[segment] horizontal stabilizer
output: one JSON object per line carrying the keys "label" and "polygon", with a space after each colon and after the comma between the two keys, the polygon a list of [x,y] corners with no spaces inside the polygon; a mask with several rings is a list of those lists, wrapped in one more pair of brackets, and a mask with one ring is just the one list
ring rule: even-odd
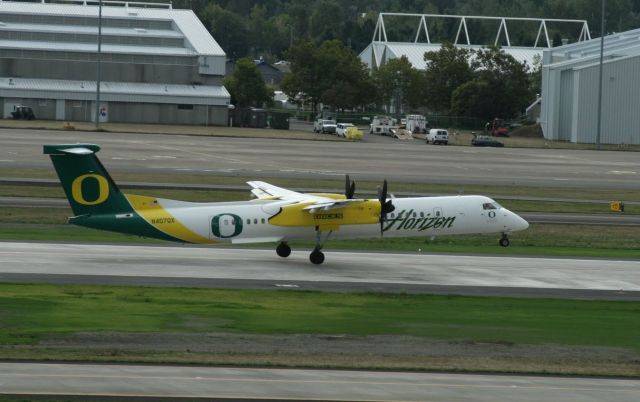
{"label": "horizontal stabilizer", "polygon": [[97,153],[100,149],[99,145],[91,144],[60,144],[56,145],[43,145],[43,153],[53,155],[61,155],[65,154],[70,155],[88,155]]}

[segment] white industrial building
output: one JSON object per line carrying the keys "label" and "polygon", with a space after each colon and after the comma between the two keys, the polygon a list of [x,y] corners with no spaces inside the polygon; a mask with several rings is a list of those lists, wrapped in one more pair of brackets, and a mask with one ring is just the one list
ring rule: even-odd
{"label": "white industrial building", "polygon": [[[172,9],[170,4],[112,1],[103,1],[102,14],[100,121],[144,123],[226,125],[230,96],[222,84],[225,73],[225,53],[192,11]],[[98,1],[71,0],[67,4],[0,1],[0,111],[6,119],[17,105],[31,106],[39,119],[86,121],[95,120],[96,98],[98,19],[99,12]]]}
{"label": "white industrial building", "polygon": [[[543,50],[553,46],[549,36],[548,25],[561,24],[577,25],[580,29],[580,35],[574,40],[581,41],[591,39],[586,20],[571,20],[524,18],[422,14],[392,13],[379,13],[372,41],[359,55],[360,59],[372,70],[376,69],[385,64],[388,60],[405,56],[416,69],[426,69],[424,54],[430,51],[438,51],[445,40],[453,43],[456,47],[477,50],[490,45],[500,46],[505,53],[512,55],[515,59],[532,67],[536,58],[541,58]],[[416,22],[415,35],[412,42],[405,42],[389,41],[387,34],[387,25],[384,18],[392,17],[410,22]],[[537,32],[535,43],[515,45],[509,33],[509,28],[524,24]],[[473,30],[469,28],[470,23],[493,23],[497,28],[494,39],[491,43],[479,43],[479,38],[474,37]],[[457,28],[455,38],[433,38],[434,30],[432,25],[445,20],[453,21]]]}
{"label": "white industrial building", "polygon": [[[542,87],[542,103],[540,121],[546,139],[569,141],[576,143],[596,143],[597,129],[600,59],[600,38],[588,41],[545,50],[543,54]],[[640,144],[640,29],[606,36],[604,43],[603,85],[602,98],[602,128],[600,142],[606,144]]]}

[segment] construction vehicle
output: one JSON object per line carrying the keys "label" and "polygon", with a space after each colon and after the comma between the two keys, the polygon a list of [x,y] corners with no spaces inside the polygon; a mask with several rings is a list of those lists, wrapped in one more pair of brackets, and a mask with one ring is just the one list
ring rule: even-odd
{"label": "construction vehicle", "polygon": [[487,122],[485,126],[485,130],[488,135],[500,137],[510,137],[510,128],[503,119],[498,118],[494,118],[491,122]]}
{"label": "construction vehicle", "polygon": [[369,127],[369,134],[388,135],[392,136],[395,133],[393,132],[399,128],[397,124],[396,120],[388,116],[374,116],[371,123]]}

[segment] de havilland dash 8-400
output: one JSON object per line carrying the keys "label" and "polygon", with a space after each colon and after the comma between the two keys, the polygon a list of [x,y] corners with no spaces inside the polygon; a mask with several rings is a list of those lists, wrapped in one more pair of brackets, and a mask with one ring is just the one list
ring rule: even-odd
{"label": "de havilland dash 8-400", "polygon": [[322,249],[328,237],[339,239],[386,237],[425,237],[460,234],[500,233],[500,246],[509,246],[508,234],[528,228],[528,223],[490,198],[478,195],[407,198],[388,198],[386,179],[376,199],[354,198],[355,184],[346,176],[345,194],[311,193],[300,193],[257,181],[248,182],[255,199],[250,201],[197,203],[122,193],[96,155],[100,147],[93,144],[44,145],[43,151],[50,156],[75,216],[69,218],[70,223],[86,227],[178,242],[206,244],[228,243],[237,244],[274,242],[278,256],[287,257],[292,253],[288,242],[293,240],[312,239],[317,243],[310,255],[310,262],[320,265],[325,259]]}

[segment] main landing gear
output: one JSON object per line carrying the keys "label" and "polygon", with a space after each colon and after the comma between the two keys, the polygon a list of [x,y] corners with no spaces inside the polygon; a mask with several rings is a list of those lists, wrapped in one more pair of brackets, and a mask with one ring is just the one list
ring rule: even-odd
{"label": "main landing gear", "polygon": [[325,257],[321,250],[322,250],[324,244],[328,239],[332,232],[333,231],[329,231],[323,239],[322,234],[318,227],[316,227],[316,246],[310,255],[309,260],[314,264],[318,265],[324,262]]}
{"label": "main landing gear", "polygon": [[[310,261],[314,264],[318,265],[324,263],[325,257],[321,250],[322,250],[324,244],[328,239],[332,232],[333,231],[329,231],[323,238],[321,231],[316,227],[316,245],[314,249],[311,253],[309,257]],[[291,253],[291,247],[284,241],[280,242],[276,248],[277,255],[284,258],[288,257]]]}
{"label": "main landing gear", "polygon": [[510,244],[510,242],[508,238],[506,233],[503,233],[501,238],[499,241],[499,245],[503,247],[508,247]]}
{"label": "main landing gear", "polygon": [[287,242],[283,242],[279,243],[276,249],[276,251],[277,255],[284,258],[288,257],[291,253],[291,249]]}

